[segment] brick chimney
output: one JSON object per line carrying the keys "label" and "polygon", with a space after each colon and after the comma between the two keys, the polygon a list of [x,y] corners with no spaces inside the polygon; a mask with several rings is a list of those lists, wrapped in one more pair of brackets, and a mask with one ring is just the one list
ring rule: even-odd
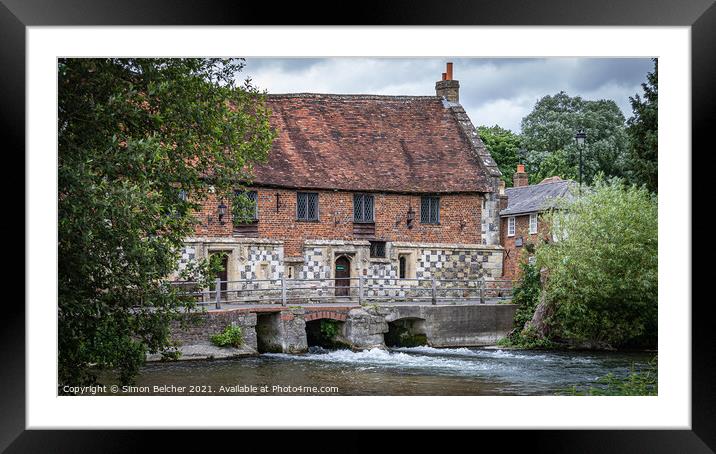
{"label": "brick chimney", "polygon": [[448,61],[445,73],[442,73],[442,80],[436,82],[436,95],[439,97],[443,97],[448,101],[454,103],[459,103],[459,83],[457,80],[453,80],[453,63]]}
{"label": "brick chimney", "polygon": [[508,206],[508,197],[505,193],[505,183],[501,178],[498,183],[498,188],[499,210],[501,211],[507,208]]}
{"label": "brick chimney", "polygon": [[525,171],[525,167],[524,164],[518,164],[516,173],[513,174],[513,187],[522,187],[528,185],[528,175]]}

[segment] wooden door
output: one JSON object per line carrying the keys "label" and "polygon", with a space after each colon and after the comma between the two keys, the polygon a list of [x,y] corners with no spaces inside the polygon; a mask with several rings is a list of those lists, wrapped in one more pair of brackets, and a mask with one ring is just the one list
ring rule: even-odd
{"label": "wooden door", "polygon": [[348,258],[344,256],[338,257],[335,262],[335,296],[348,296],[350,292],[350,262]]}

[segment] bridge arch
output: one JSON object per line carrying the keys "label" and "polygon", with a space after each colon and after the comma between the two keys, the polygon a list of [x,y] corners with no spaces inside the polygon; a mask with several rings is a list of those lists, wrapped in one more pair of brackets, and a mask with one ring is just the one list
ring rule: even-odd
{"label": "bridge arch", "polygon": [[402,317],[387,321],[388,331],[384,333],[384,342],[387,347],[410,347],[425,346],[429,345],[426,328],[426,319],[418,317]]}
{"label": "bridge arch", "polygon": [[346,346],[345,337],[345,322],[348,316],[348,310],[324,309],[308,311],[304,315],[306,334],[307,347],[319,347],[331,349],[342,348]]}

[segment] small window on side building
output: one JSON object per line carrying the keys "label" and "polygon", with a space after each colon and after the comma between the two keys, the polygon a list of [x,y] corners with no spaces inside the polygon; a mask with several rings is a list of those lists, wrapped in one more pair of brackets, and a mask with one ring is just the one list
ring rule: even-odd
{"label": "small window on side building", "polygon": [[508,217],[507,235],[510,237],[515,236],[515,219],[517,219],[513,216]]}
{"label": "small window on side building", "polygon": [[537,213],[531,213],[529,219],[529,233],[532,234],[536,234],[538,230],[538,224]]}

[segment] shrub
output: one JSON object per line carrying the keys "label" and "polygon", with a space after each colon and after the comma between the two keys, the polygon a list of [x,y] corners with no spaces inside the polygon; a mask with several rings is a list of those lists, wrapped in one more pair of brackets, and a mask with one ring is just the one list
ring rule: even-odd
{"label": "shrub", "polygon": [[210,338],[212,343],[220,347],[225,347],[229,346],[237,348],[243,344],[243,334],[240,326],[234,325],[230,325],[225,328],[223,332],[213,335]]}
{"label": "shrub", "polygon": [[538,247],[536,254],[538,266],[546,268],[549,274],[543,291],[547,301],[553,303],[555,336],[582,344],[620,346],[638,341],[643,345],[656,345],[658,262],[657,198],[643,187],[627,186],[618,178],[607,182],[598,180],[593,188],[587,190],[564,210],[558,210],[544,217],[559,240]]}
{"label": "shrub", "polygon": [[522,329],[527,321],[531,320],[539,302],[540,292],[540,276],[539,269],[534,265],[529,264],[526,260],[520,263],[520,278],[514,289],[512,302],[518,306],[514,320],[514,325],[518,330]]}
{"label": "shrub", "polygon": [[327,340],[332,340],[338,334],[339,330],[338,322],[332,320],[322,319],[320,322],[320,329],[322,337]]}

